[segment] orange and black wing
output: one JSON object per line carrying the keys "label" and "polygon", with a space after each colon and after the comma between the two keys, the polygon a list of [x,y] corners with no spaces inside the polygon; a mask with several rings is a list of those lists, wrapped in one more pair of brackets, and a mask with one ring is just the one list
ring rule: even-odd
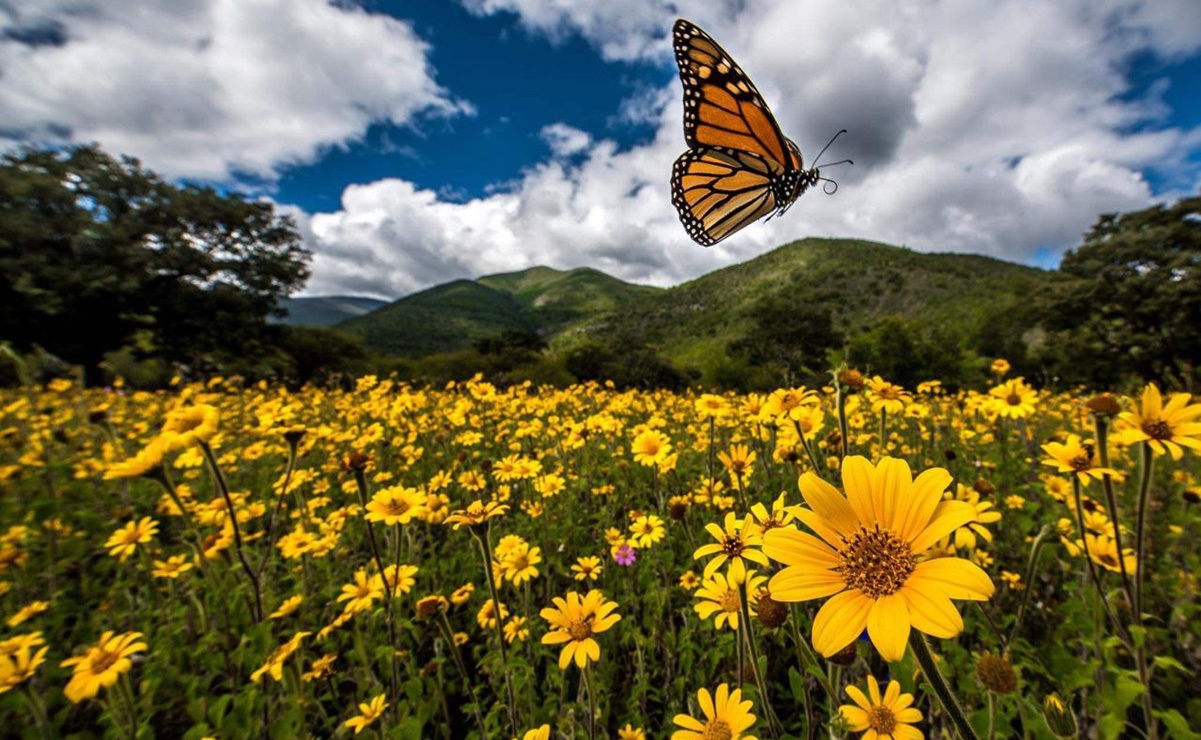
{"label": "orange and black wing", "polygon": [[701,147],[684,152],[674,163],[672,179],[672,200],[678,211],[682,223],[691,238],[706,247],[715,244],[750,223],[777,209],[777,200],[772,186],[774,178],[770,165],[758,155],[749,152],[709,147]]}
{"label": "orange and black wing", "polygon": [[796,146],[783,135],[774,117],[753,83],[733,60],[707,33],[688,21],[679,18],[673,28],[673,48],[684,90],[684,125],[686,142],[690,148],[717,147],[751,153],[759,157],[774,174],[801,169],[800,156]]}

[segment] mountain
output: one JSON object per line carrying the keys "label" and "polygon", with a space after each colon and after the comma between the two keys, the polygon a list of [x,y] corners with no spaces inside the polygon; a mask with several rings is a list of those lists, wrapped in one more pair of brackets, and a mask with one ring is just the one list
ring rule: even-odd
{"label": "mountain", "polygon": [[288,310],[288,315],[277,322],[283,324],[305,326],[328,327],[350,318],[367,314],[387,305],[387,301],[372,298],[351,296],[321,296],[317,297],[286,298],[280,301],[280,306]]}
{"label": "mountain", "polygon": [[1024,304],[1050,287],[1058,274],[978,255],[946,253],[921,253],[904,248],[860,240],[811,238],[790,243],[749,261],[734,265],[628,304],[620,312],[595,316],[576,326],[556,344],[562,347],[586,338],[603,342],[622,337],[638,337],[683,367],[708,367],[715,357],[723,356],[728,343],[745,335],[754,307],[777,297],[831,310],[836,328],[852,337],[868,329],[881,317],[898,316],[928,324],[935,321],[948,328],[974,332],[999,311]]}
{"label": "mountain", "polygon": [[466,349],[479,339],[496,336],[508,331],[536,333],[544,337],[551,337],[580,322],[659,292],[658,288],[630,284],[591,268],[582,268],[565,271],[540,266],[517,272],[486,276],[474,281],[460,280],[431,288],[395,301],[369,314],[344,321],[336,328],[361,337],[367,347],[384,354],[410,357]]}

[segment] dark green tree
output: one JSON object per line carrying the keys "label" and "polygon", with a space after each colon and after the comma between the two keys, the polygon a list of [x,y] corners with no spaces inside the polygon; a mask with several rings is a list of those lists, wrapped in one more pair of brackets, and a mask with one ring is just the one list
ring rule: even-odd
{"label": "dark green tree", "polygon": [[0,156],[0,335],[22,349],[37,345],[69,361],[83,365],[95,381],[104,354],[133,342],[146,353],[174,362],[192,363],[250,356],[269,347],[279,329],[265,323],[280,298],[299,288],[308,277],[308,255],[291,220],[276,214],[272,205],[203,187],[169,184],[131,158],[116,160],[92,145],[63,151],[24,150]]}
{"label": "dark green tree", "polygon": [[743,337],[731,343],[729,351],[732,356],[744,358],[754,366],[773,370],[785,385],[794,385],[802,378],[816,377],[826,374],[827,353],[841,346],[843,337],[834,329],[830,308],[813,304],[787,295],[777,295],[757,303],[749,312],[750,327]]}
{"label": "dark green tree", "polygon": [[1193,196],[1169,205],[1158,205],[1138,212],[1102,215],[1085,237],[1083,245],[1066,253],[1059,269],[1067,280],[1052,303],[1046,322],[1056,332],[1065,360],[1060,374],[1064,379],[1103,387],[1115,385],[1130,377],[1190,388],[1195,387],[1201,355],[1201,196]]}

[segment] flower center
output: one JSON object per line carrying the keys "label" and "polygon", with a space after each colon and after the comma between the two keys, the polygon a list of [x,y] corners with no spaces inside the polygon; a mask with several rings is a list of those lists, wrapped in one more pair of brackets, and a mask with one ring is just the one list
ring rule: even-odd
{"label": "flower center", "polygon": [[1145,421],[1142,425],[1142,431],[1154,440],[1167,440],[1171,439],[1173,435],[1173,431],[1170,425],[1165,420],[1156,420],[1154,421]]}
{"label": "flower center", "polygon": [[726,536],[722,544],[723,550],[729,557],[739,557],[744,548],[744,544],[740,536]]}
{"label": "flower center", "polygon": [[592,616],[590,615],[580,619],[573,621],[569,627],[568,632],[574,641],[581,641],[590,637],[593,633],[591,625]]}
{"label": "flower center", "polygon": [[731,740],[733,733],[730,727],[726,722],[718,720],[713,720],[706,725],[702,736],[702,740]]}
{"label": "flower center", "polygon": [[1074,457],[1069,461],[1070,466],[1076,471],[1086,471],[1092,468],[1092,456],[1086,452],[1082,452]]}
{"label": "flower center", "polygon": [[881,735],[888,735],[892,733],[896,727],[896,719],[894,714],[889,708],[882,706],[874,706],[868,712],[868,720],[869,728]]}
{"label": "flower center", "polygon": [[1020,406],[1022,403],[1022,397],[1017,393],[1010,393],[1005,399],[1008,404],[1012,406]]}
{"label": "flower center", "polygon": [[406,501],[398,499],[394,499],[386,502],[386,511],[388,515],[399,516],[407,513],[410,507]]}
{"label": "flower center", "polygon": [[724,611],[729,612],[735,612],[739,610],[741,604],[739,595],[736,590],[728,589],[722,596],[719,603]]}
{"label": "flower center", "polygon": [[874,598],[891,595],[900,589],[914,570],[916,561],[907,543],[889,531],[879,529],[878,524],[873,531],[863,527],[842,547],[840,571],[848,588],[857,589]]}
{"label": "flower center", "polygon": [[98,655],[94,657],[91,662],[92,673],[95,675],[101,674],[108,670],[120,657],[119,653],[100,649]]}

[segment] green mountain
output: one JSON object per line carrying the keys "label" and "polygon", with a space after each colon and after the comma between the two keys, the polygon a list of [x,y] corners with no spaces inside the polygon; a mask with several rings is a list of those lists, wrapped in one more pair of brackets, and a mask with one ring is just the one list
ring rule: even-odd
{"label": "green mountain", "polygon": [[459,280],[416,293],[389,304],[367,315],[350,319],[338,325],[338,329],[362,337],[365,346],[384,354],[413,357],[468,348],[479,339],[497,336],[507,331],[529,332],[551,337],[580,322],[638,299],[661,292],[658,288],[629,284],[591,268],[561,271],[546,267],[535,267],[523,271],[483,277],[476,281]]}
{"label": "green mountain", "polygon": [[625,306],[621,312],[592,317],[555,344],[562,346],[587,338],[603,342],[618,337],[637,337],[658,348],[661,353],[682,366],[704,368],[725,354],[727,344],[745,335],[753,309],[775,297],[831,310],[836,328],[851,337],[867,330],[883,316],[897,316],[931,325],[934,321],[950,329],[976,333],[996,312],[1019,306],[1050,288],[1056,273],[976,255],[916,252],[908,249],[859,240],[810,238],[790,243],[749,261],[722,269]]}
{"label": "green mountain", "polygon": [[328,327],[350,318],[367,314],[387,305],[387,301],[372,298],[349,296],[320,296],[316,297],[287,298],[280,301],[280,306],[288,311],[288,315],[277,321],[283,324],[301,326]]}

